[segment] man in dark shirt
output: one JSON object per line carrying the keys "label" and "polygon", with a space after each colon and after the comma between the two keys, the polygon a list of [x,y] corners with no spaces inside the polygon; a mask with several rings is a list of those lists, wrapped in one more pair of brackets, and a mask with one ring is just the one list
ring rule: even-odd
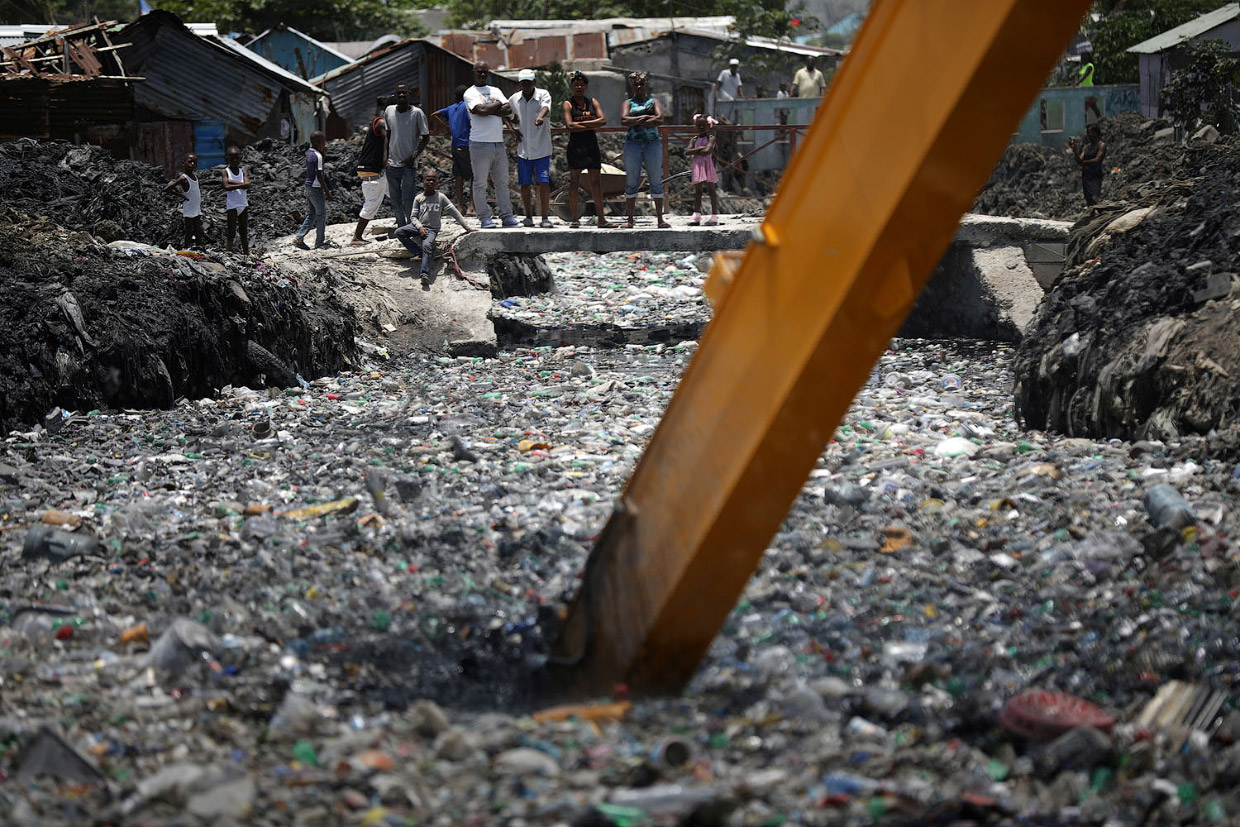
{"label": "man in dark shirt", "polygon": [[457,102],[432,114],[432,119],[439,124],[448,129],[451,136],[451,147],[453,163],[453,173],[457,206],[462,214],[467,213],[467,203],[469,199],[469,191],[465,186],[465,182],[472,182],[473,176],[469,150],[470,134],[470,118],[468,109],[463,100],[467,86],[460,85],[456,88]]}
{"label": "man in dark shirt", "polygon": [[353,247],[370,243],[363,239],[363,232],[369,221],[376,217],[387,189],[386,179],[384,174],[387,163],[387,131],[384,119],[380,117],[375,117],[368,128],[362,149],[357,162],[357,173],[361,180],[361,186],[364,199],[354,237],[350,243]]}

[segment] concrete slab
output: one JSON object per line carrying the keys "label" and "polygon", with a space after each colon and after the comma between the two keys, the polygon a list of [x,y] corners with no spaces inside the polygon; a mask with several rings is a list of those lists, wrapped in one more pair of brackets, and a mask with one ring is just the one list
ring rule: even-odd
{"label": "concrete slab", "polygon": [[977,248],[961,242],[954,242],[944,257],[917,302],[900,332],[901,336],[919,338],[963,338],[1014,342],[1019,341],[1033,317],[1045,292],[1025,260],[1023,249],[1015,245]]}
{"label": "concrete slab", "polygon": [[540,253],[582,251],[601,253],[627,251],[692,252],[741,249],[747,245],[760,220],[758,216],[722,216],[718,226],[690,226],[688,216],[668,216],[672,229],[657,229],[654,217],[638,217],[634,229],[602,229],[591,226],[573,229],[555,218],[553,229],[527,228],[523,227],[487,230],[468,235],[459,242],[456,249],[459,259],[483,258],[505,253]]}

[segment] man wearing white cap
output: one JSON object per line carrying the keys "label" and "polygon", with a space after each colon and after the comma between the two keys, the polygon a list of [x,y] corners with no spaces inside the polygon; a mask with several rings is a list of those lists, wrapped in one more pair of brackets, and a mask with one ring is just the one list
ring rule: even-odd
{"label": "man wearing white cap", "polygon": [[742,80],[739,74],[740,61],[736,58],[731,58],[727,69],[721,71],[716,81],[717,101],[730,101],[744,97],[742,91]]}
{"label": "man wearing white cap", "polygon": [[547,90],[536,88],[535,73],[532,69],[522,69],[517,76],[522,91],[508,101],[519,129],[520,139],[518,146],[518,178],[526,217],[523,222],[526,227],[534,227],[532,196],[533,185],[537,184],[542,217],[541,228],[549,228],[553,226],[550,220],[550,202],[549,169],[552,147],[549,116],[552,103],[551,95]]}

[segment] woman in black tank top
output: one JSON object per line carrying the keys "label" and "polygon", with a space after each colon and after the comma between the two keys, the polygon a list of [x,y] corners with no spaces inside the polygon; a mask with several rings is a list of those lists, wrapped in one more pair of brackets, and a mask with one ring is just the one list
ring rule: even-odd
{"label": "woman in black tank top", "polygon": [[600,174],[601,160],[595,129],[606,125],[606,119],[597,100],[587,95],[588,80],[582,71],[575,71],[570,78],[572,97],[563,103],[564,121],[570,133],[567,151],[567,158],[570,175],[569,197],[572,220],[570,227],[579,227],[578,214],[578,194],[582,170],[587,171],[591,192],[596,210],[598,227],[612,227],[606,220],[602,199]]}

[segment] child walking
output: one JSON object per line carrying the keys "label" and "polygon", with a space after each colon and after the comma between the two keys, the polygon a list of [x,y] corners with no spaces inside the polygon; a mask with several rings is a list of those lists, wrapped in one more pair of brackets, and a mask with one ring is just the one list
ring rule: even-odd
{"label": "child walking", "polygon": [[234,146],[228,148],[226,155],[227,164],[222,174],[222,181],[226,196],[226,251],[232,253],[234,235],[239,231],[242,251],[244,255],[249,256],[248,233],[248,189],[250,185],[247,171],[240,166],[241,158],[241,149]]}
{"label": "child walking", "polygon": [[467,225],[461,213],[447,196],[437,191],[439,174],[433,169],[428,169],[423,176],[423,191],[414,198],[409,224],[395,230],[396,237],[408,251],[421,258],[421,277],[423,285],[429,285],[434,242],[441,229],[441,214],[446,211],[469,233],[476,231]]}
{"label": "child walking", "polygon": [[716,123],[715,119],[701,114],[695,114],[693,120],[698,133],[691,140],[687,151],[692,157],[691,180],[694,185],[694,212],[690,224],[696,226],[701,224],[701,209],[704,188],[709,194],[712,212],[710,219],[705,222],[708,226],[718,224],[717,174],[713,158],[715,143],[714,127]]}
{"label": "child walking", "polygon": [[201,214],[201,200],[200,183],[197,176],[197,156],[191,153],[185,159],[182,174],[165,186],[164,193],[177,189],[182,198],[183,236],[183,246],[188,249],[195,246],[202,247],[205,243]]}

